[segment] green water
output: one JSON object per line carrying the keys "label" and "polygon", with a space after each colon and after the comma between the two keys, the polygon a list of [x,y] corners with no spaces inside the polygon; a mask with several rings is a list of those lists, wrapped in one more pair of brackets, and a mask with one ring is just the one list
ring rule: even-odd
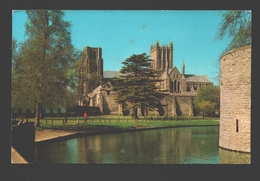
{"label": "green water", "polygon": [[215,164],[226,163],[230,164],[248,163],[250,160],[250,154],[241,154],[237,153],[233,157],[234,153],[220,149],[218,145],[219,137],[219,126],[205,126],[203,127],[194,127],[172,128],[121,133],[105,134],[75,138],[66,141],[44,144],[35,148],[34,163],[61,163],[94,164]]}

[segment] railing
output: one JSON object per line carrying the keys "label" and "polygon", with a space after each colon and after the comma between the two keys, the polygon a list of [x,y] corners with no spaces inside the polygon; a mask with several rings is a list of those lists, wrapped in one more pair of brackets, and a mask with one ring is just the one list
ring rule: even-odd
{"label": "railing", "polygon": [[[147,122],[154,121],[152,122],[159,121],[191,121],[202,120],[206,121],[211,120],[215,120],[218,118],[212,119],[213,118],[205,119],[204,119],[200,117],[159,117],[152,117],[153,116],[149,117],[137,118],[136,119],[129,117],[120,117],[116,118],[116,117],[111,118],[107,118],[89,117],[86,122],[87,123],[116,123],[133,121],[138,122]],[[63,124],[79,124],[80,122],[83,123],[85,122],[83,117],[76,117],[78,118],[70,119],[72,118],[67,119],[67,123],[64,118],[49,118],[41,119],[41,122],[45,121],[45,124],[54,124],[55,121],[57,124],[57,121]]]}

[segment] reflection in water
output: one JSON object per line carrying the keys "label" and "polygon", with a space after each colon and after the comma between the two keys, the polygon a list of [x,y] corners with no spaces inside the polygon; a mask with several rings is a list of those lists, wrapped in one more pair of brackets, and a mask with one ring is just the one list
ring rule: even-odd
{"label": "reflection in water", "polygon": [[220,159],[220,163],[223,164],[232,164],[236,163],[247,164],[251,163],[251,158],[250,154],[246,153],[242,153],[231,151],[230,151],[223,149],[219,148]]}
{"label": "reflection in water", "polygon": [[[35,163],[64,163],[105,164],[218,164],[222,162],[220,158],[218,142],[219,136],[219,126],[206,126],[204,127],[197,127],[175,128],[162,129],[141,131],[109,134],[104,134],[93,136],[87,136],[68,140],[57,143],[50,143],[45,145],[37,146],[35,149]],[[240,163],[238,159],[235,163]]]}

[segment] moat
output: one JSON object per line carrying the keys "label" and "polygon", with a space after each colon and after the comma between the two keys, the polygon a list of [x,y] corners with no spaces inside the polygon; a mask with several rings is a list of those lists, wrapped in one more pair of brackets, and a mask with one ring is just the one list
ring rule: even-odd
{"label": "moat", "polygon": [[227,151],[219,148],[219,126],[204,126],[200,127],[193,127],[171,128],[119,133],[104,134],[74,138],[69,140],[39,145],[34,149],[34,160],[31,160],[30,163],[43,163],[90,164],[223,164],[246,164],[250,163],[250,154],[246,154]]}

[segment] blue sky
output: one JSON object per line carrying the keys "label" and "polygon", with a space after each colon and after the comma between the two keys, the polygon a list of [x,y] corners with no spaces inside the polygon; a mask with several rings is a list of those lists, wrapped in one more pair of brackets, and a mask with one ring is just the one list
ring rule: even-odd
{"label": "blue sky", "polygon": [[[207,75],[216,86],[218,83],[215,78],[218,74],[218,69],[217,62],[222,52],[227,46],[231,39],[226,37],[221,41],[215,40],[222,18],[219,11],[215,10],[210,11],[202,10],[190,10],[186,11],[178,10],[165,11],[153,10],[134,11],[126,10],[66,10],[64,19],[72,22],[71,33],[72,43],[77,49],[82,50],[86,46],[102,48],[102,55],[104,62],[104,70],[110,70],[119,71],[122,66],[121,62],[132,55],[135,54],[147,53],[149,56],[150,46],[158,40],[160,45],[169,45],[172,40],[174,46],[173,65],[181,71],[181,66],[183,60],[185,64],[185,73],[190,74]],[[12,31],[13,37],[19,42],[24,41],[25,28],[24,24],[28,20],[25,11],[17,10],[13,12]]]}

